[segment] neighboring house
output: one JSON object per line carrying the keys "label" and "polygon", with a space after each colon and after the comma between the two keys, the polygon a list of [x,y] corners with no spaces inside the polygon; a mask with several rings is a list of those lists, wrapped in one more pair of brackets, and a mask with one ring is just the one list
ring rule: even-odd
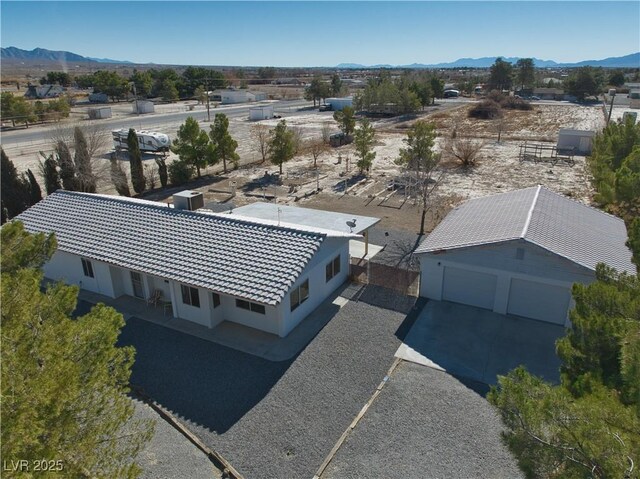
{"label": "neighboring house", "polygon": [[234,322],[284,337],[347,279],[349,267],[349,240],[362,237],[347,227],[340,231],[230,215],[178,210],[157,202],[58,190],[17,217],[29,232],[56,232],[58,250],[44,268],[45,277],[78,285],[83,289],[114,298],[125,295],[145,299],[160,295],[174,316],[211,328],[224,321]]}
{"label": "neighboring house", "polygon": [[564,100],[564,90],[557,88],[534,88],[533,95],[538,97],[542,100]]}
{"label": "neighboring house", "polygon": [[65,90],[61,85],[54,85],[46,84],[40,86],[28,85],[28,89],[25,93],[24,97],[31,99],[43,99],[56,98],[63,94],[64,94]]}
{"label": "neighboring house", "polygon": [[620,219],[539,186],[467,201],[451,212],[447,216],[416,250],[421,264],[420,295],[435,300],[445,300],[491,310],[501,314],[510,314],[568,326],[568,311],[572,305],[571,288],[574,283],[589,283],[594,281],[596,264],[602,262],[621,271],[635,273],[630,251],[625,245],[627,234],[624,222]]}
{"label": "neighboring house", "polygon": [[218,89],[213,92],[212,98],[215,99],[220,98],[221,104],[230,104],[250,102],[267,100],[267,94],[263,92],[251,91],[244,89]]}

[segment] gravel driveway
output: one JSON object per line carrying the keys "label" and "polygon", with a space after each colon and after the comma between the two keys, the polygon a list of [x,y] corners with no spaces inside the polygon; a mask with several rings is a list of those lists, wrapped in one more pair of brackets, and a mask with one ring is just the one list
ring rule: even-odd
{"label": "gravel driveway", "polygon": [[121,343],[135,345],[137,352],[131,381],[177,416],[210,447],[220,453],[247,478],[311,478],[340,436],[370,397],[390,367],[395,351],[400,343],[395,334],[406,314],[364,303],[349,301],[306,348],[294,360],[274,363],[133,318],[122,331]]}
{"label": "gravel driveway", "polygon": [[321,477],[325,479],[374,478],[401,479],[419,479],[454,478],[459,479],[492,478],[523,478],[514,459],[500,440],[501,420],[486,400],[448,374],[425,366],[402,361],[394,371],[381,393],[342,445]]}

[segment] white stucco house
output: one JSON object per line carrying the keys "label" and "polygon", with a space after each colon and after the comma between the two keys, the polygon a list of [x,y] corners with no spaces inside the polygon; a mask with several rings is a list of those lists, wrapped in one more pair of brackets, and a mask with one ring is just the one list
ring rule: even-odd
{"label": "white stucco house", "polygon": [[601,262],[622,271],[635,273],[630,251],[625,245],[627,234],[624,222],[620,219],[551,191],[544,187],[540,186],[470,200],[452,211],[416,250],[421,266],[420,296],[436,300],[443,300],[470,305],[500,313],[520,316],[562,325],[568,325],[568,312],[572,305],[571,288],[574,283],[589,283],[595,280],[595,266]]}
{"label": "white stucco house", "polygon": [[334,229],[287,223],[283,218],[271,220],[221,213],[217,214],[176,209],[161,203],[128,198],[64,191],[56,191],[17,217],[29,232],[55,232],[59,248],[44,268],[45,277],[78,285],[83,289],[114,298],[125,295],[145,299],[159,294],[174,316],[212,329],[224,320],[234,322],[284,337],[347,279],[349,267],[349,240],[362,237],[362,229],[372,222],[361,221],[363,228],[355,230],[347,226],[341,217]]}

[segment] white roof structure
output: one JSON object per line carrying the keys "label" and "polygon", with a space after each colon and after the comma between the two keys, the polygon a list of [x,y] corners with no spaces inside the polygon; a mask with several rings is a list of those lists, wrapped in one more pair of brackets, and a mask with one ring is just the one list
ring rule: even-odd
{"label": "white roof structure", "polygon": [[225,214],[209,214],[170,208],[162,203],[110,196],[64,191],[57,191],[16,217],[29,232],[55,232],[59,250],[98,261],[261,303],[274,305],[280,302],[328,235],[307,231],[302,227],[285,227],[258,220],[250,220]]}
{"label": "white roof structure", "polygon": [[595,270],[597,264],[601,262],[622,271],[635,273],[636,269],[631,260],[631,251],[626,247],[627,233],[624,222],[618,218],[551,191],[542,185],[511,192],[470,200],[453,210],[446,217],[414,252],[419,253],[429,253],[503,242],[521,239],[538,246],[591,270]]}
{"label": "white roof structure", "polygon": [[291,225],[298,225],[310,228],[314,231],[334,232],[351,235],[356,235],[361,233],[379,222],[380,218],[347,214],[329,211],[274,204],[275,203],[255,202],[242,207],[236,208],[231,212],[229,216],[247,219],[259,219],[277,223],[278,221]]}

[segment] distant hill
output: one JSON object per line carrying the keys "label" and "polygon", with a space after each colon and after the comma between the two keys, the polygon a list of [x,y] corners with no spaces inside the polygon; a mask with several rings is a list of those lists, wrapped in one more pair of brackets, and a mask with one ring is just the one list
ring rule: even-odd
{"label": "distant hill", "polygon": [[[640,68],[640,52],[620,57],[611,57],[600,60],[587,60],[575,63],[559,63],[552,60],[545,60],[533,58],[535,66],[540,68],[559,67],[566,67],[564,68],[587,66],[595,66],[625,68]],[[483,57],[481,58],[463,58],[450,62],[431,64],[424,64],[416,63],[405,65],[396,65],[395,68],[466,68],[487,68],[491,66],[498,57]],[[374,65],[368,66],[355,63],[341,63],[335,68],[348,69],[381,68],[394,68],[392,65]],[[502,57],[504,60],[514,64],[521,58],[518,57]]]}
{"label": "distant hill", "polygon": [[0,59],[5,60],[49,61],[60,62],[83,63],[130,63],[132,62],[107,59],[102,59],[86,57],[67,51],[54,51],[41,48],[36,48],[30,51],[14,47],[3,48],[1,50]]}

